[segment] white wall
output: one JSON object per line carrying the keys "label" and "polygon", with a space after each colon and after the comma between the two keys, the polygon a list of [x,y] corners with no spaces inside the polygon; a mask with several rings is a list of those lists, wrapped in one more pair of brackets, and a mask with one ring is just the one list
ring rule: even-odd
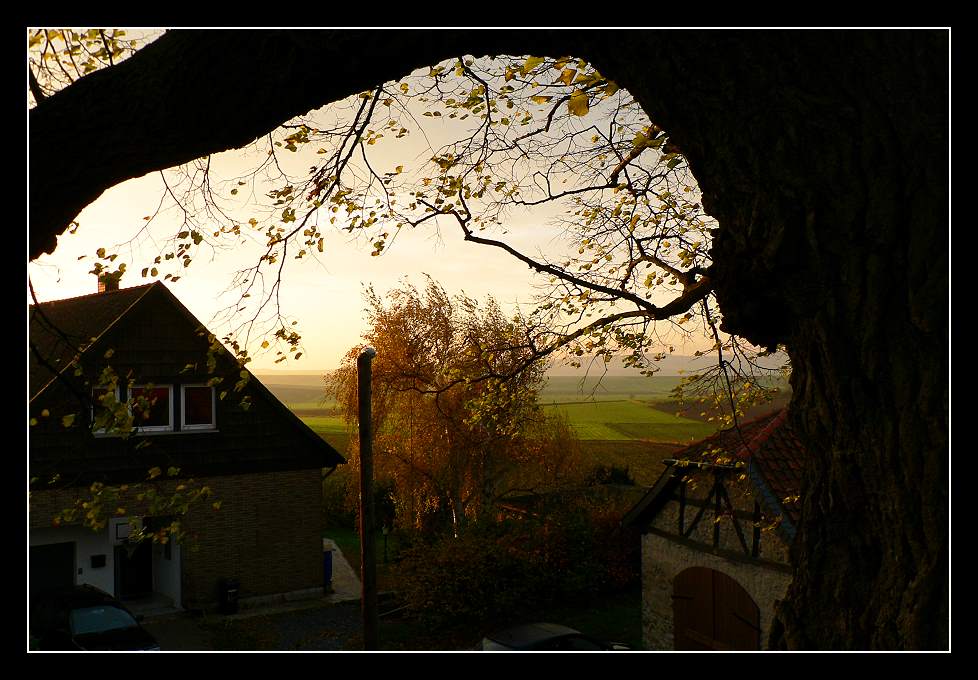
{"label": "white wall", "polygon": [[172,543],[169,560],[166,556],[166,546],[157,543],[153,545],[153,587],[154,591],[169,597],[175,606],[181,606],[181,545]]}
{"label": "white wall", "polygon": [[[114,553],[112,543],[109,539],[109,528],[96,533],[89,529],[81,527],[67,526],[69,527],[32,529],[29,533],[29,546],[70,542],[75,542],[75,584],[90,584],[114,595]],[[91,568],[91,555],[104,554],[106,559],[104,567]]]}

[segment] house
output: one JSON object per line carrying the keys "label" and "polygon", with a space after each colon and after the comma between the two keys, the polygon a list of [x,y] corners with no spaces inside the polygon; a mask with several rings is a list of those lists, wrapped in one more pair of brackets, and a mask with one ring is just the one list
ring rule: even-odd
{"label": "house", "polygon": [[644,642],[649,649],[703,650],[708,649],[762,649],[766,645],[777,601],[783,598],[791,579],[789,552],[800,520],[801,473],[807,457],[784,409],[712,436],[675,453],[662,476],[623,519],[623,524],[639,528],[642,534],[642,573]]}
{"label": "house", "polygon": [[[161,282],[30,306],[29,413],[29,460],[31,480],[29,508],[29,581],[31,588],[60,584],[90,583],[128,602],[147,599],[192,610],[213,608],[237,581],[239,602],[322,595],[324,582],[322,535],[322,472],[346,461],[283,405],[224,348]],[[125,490],[103,513],[107,519],[98,532],[73,521],[57,522],[58,513],[81,501],[93,502],[93,485]],[[132,436],[97,427],[106,392],[136,411]],[[184,516],[133,492],[152,489],[165,499],[182,490],[209,488],[211,496],[194,504]],[[129,541],[131,531],[158,532],[176,518],[184,540]],[[116,386],[107,382],[108,368],[121,378]],[[158,477],[146,479],[155,467]]]}

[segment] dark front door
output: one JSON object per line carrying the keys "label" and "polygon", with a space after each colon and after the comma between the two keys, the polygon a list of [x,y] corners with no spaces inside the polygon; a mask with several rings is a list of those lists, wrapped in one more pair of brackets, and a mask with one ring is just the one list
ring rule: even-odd
{"label": "dark front door", "polygon": [[73,585],[75,581],[75,542],[65,542],[53,544],[29,546],[29,574],[30,588],[32,592],[41,589]]}
{"label": "dark front door", "polygon": [[735,580],[723,573],[707,568],[694,567],[684,571],[675,578],[673,595],[675,650],[760,650],[759,609],[750,596]]}
{"label": "dark front door", "polygon": [[152,541],[144,540],[135,546],[121,545],[116,548],[117,590],[117,596],[123,599],[131,599],[150,594],[152,590]]}

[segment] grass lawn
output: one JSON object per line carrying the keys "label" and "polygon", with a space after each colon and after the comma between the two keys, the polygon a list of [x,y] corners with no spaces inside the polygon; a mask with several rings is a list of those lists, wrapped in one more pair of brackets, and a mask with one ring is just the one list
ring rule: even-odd
{"label": "grass lawn", "polygon": [[[397,536],[395,532],[388,536],[388,561],[384,561],[384,536],[378,531],[375,542],[375,556],[377,567],[377,577],[378,591],[396,590],[396,580],[395,565],[391,562],[397,550]],[[337,545],[345,558],[359,578],[361,570],[360,539],[358,532],[354,529],[338,528],[324,530],[323,537],[332,539]]]}

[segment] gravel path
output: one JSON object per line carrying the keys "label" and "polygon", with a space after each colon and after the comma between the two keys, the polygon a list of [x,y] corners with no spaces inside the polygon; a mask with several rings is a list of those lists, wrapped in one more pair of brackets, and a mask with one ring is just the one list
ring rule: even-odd
{"label": "gravel path", "polygon": [[309,609],[268,617],[274,621],[274,629],[278,638],[277,649],[285,651],[334,651],[362,649],[361,636],[361,612],[358,600]]}

